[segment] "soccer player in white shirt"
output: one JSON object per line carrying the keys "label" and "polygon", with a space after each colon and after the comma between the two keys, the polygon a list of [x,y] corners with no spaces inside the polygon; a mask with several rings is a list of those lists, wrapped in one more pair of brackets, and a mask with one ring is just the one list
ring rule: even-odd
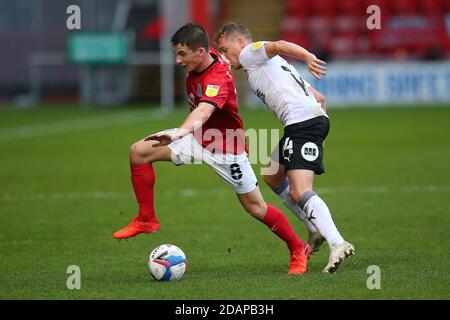
{"label": "soccer player in white shirt", "polygon": [[235,69],[243,69],[252,89],[275,114],[284,125],[284,135],[279,144],[272,154],[271,166],[278,165],[277,174],[263,175],[265,181],[283,201],[286,206],[301,220],[305,223],[310,235],[310,243],[316,252],[326,238],[330,248],[329,262],[322,272],[334,273],[342,261],[356,252],[353,245],[344,240],[333,222],[330,211],[325,203],[312,189],[315,174],[324,174],[323,157],[323,143],[329,131],[329,119],[326,113],[326,102],[324,97],[299,75],[296,69],[279,55],[285,55],[296,58],[307,63],[309,72],[318,79],[326,73],[325,62],[317,59],[315,55],[296,44],[284,41],[271,42],[267,41],[253,42],[250,31],[241,23],[228,23],[223,26],[216,36],[217,47]]}

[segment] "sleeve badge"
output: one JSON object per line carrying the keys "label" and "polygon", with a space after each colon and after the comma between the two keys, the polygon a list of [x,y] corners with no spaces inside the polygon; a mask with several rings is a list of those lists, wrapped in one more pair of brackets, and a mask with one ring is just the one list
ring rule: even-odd
{"label": "sleeve badge", "polygon": [[252,51],[255,51],[259,49],[264,43],[263,41],[259,41],[254,43],[253,44],[251,48]]}
{"label": "sleeve badge", "polygon": [[205,94],[208,97],[213,97],[217,96],[217,95],[219,91],[220,86],[214,85],[207,85],[206,91]]}

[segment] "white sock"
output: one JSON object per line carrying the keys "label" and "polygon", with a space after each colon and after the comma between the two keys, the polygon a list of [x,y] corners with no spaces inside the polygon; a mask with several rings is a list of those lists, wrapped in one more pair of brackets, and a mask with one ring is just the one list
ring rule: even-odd
{"label": "white sock", "polygon": [[304,223],[309,233],[319,232],[315,225],[308,220],[306,214],[300,206],[293,201],[289,194],[289,183],[286,178],[280,185],[272,190],[281,198],[283,203],[298,219]]}
{"label": "white sock", "polygon": [[313,221],[313,222],[322,235],[327,241],[330,247],[341,244],[345,241],[337,229],[334,223],[329,210],[326,204],[317,194],[312,191],[309,191],[304,193],[300,199],[299,204],[307,214],[309,220]]}

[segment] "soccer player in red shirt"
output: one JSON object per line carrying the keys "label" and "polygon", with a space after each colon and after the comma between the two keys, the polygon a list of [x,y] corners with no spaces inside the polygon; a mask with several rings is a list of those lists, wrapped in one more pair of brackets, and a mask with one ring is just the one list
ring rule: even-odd
{"label": "soccer player in red shirt", "polygon": [[172,47],[176,55],[176,63],[187,71],[186,88],[191,112],[180,128],[167,130],[151,135],[133,144],[130,150],[131,179],[139,206],[138,216],[132,220],[130,224],[113,235],[117,239],[129,238],[141,233],[150,233],[158,231],[160,226],[155,214],[153,203],[155,176],[152,163],[160,161],[171,161],[176,165],[201,161],[215,171],[235,192],[241,204],[248,213],[266,225],[280,238],[287,243],[290,253],[289,274],[304,274],[307,270],[307,260],[311,250],[309,245],[296,235],[285,215],[277,208],[265,202],[257,185],[257,180],[248,159],[242,120],[239,115],[233,75],[228,64],[214,49],[210,48],[207,34],[199,24],[189,23],[179,29],[173,36],[171,40]]}

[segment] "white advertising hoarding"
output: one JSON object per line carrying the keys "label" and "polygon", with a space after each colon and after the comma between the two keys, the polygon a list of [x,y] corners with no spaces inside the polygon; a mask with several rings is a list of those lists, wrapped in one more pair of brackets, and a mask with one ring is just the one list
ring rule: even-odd
{"label": "white advertising hoarding", "polygon": [[[450,62],[331,62],[327,64],[328,72],[321,80],[317,80],[308,72],[305,64],[294,64],[301,76],[325,96],[329,106],[343,107],[354,105],[370,105],[375,106],[409,104],[446,104],[450,106]],[[249,98],[249,103],[256,102],[254,98]]]}

